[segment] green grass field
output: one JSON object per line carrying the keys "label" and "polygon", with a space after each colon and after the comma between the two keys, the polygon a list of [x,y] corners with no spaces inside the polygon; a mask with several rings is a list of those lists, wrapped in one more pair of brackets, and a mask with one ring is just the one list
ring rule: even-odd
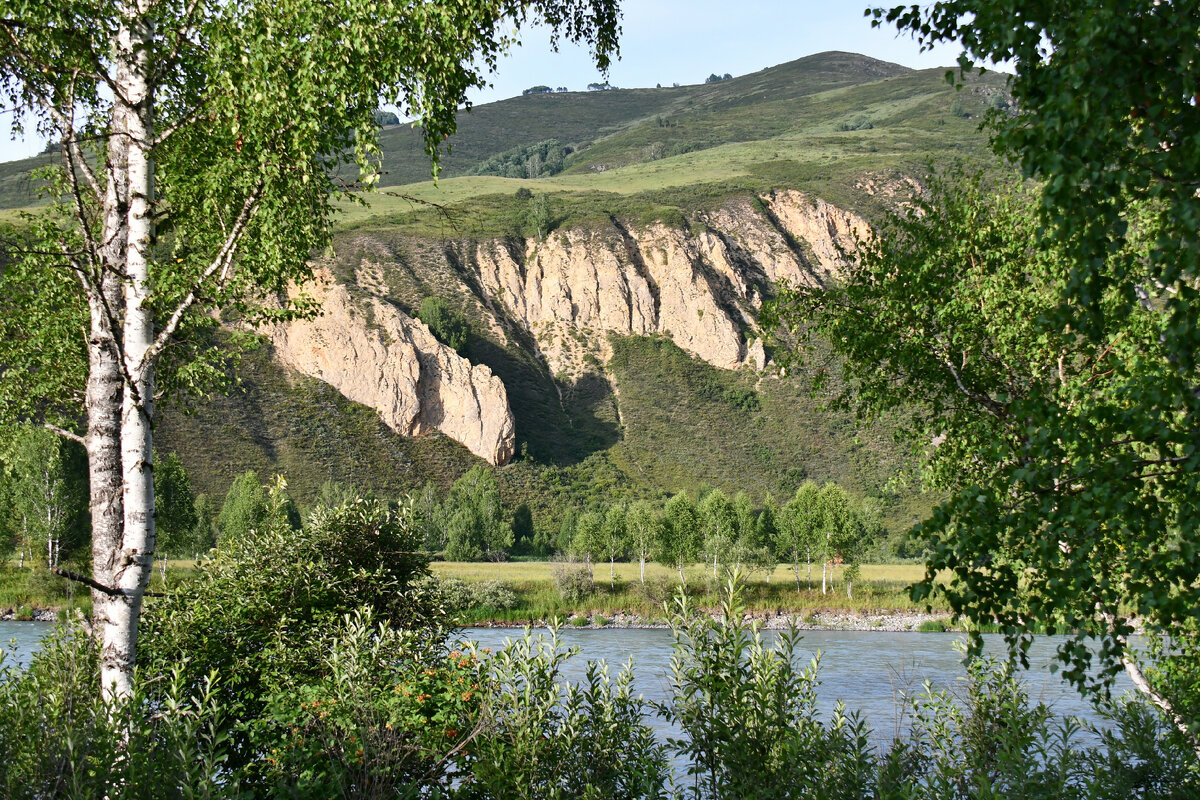
{"label": "green grass field", "polygon": [[[578,614],[611,616],[620,612],[654,620],[662,616],[662,604],[678,591],[678,572],[655,563],[646,564],[646,587],[640,583],[637,563],[618,562],[613,567],[614,581],[609,583],[609,563],[594,563],[595,591],[577,603],[564,603],[554,585],[555,563],[542,561],[518,561],[498,563],[460,562],[435,562],[430,566],[435,575],[476,583],[495,580],[512,589],[519,600],[513,609],[474,608],[462,610],[459,616],[464,625],[493,620],[512,622],[546,620]],[[760,570],[747,575],[743,598],[749,612],[767,614],[788,613],[805,615],[820,611],[840,611],[865,614],[921,610],[906,597],[905,588],[925,573],[921,565],[863,565],[861,578],[853,585],[853,598],[847,598],[840,568],[833,569],[828,594],[821,595],[819,565],[814,565],[813,584],[810,589],[805,565],[801,564],[801,588],[798,592],[792,567],[780,565],[769,577]],[[13,613],[20,619],[29,619],[35,609],[58,610],[60,618],[73,609],[90,614],[91,600],[88,591],[78,584],[50,574],[43,567],[19,568],[14,560],[0,565],[0,614]],[[717,590],[705,566],[698,564],[686,569],[688,597],[700,608],[718,608]],[[165,585],[157,564],[151,578],[150,591],[176,591],[185,586],[196,566],[193,559],[170,559],[167,565]]]}
{"label": "green grass field", "polygon": [[[514,590],[519,601],[513,609],[467,608],[459,616],[464,624],[495,621],[515,623],[581,615],[610,617],[618,613],[637,615],[648,621],[663,618],[663,603],[675,595],[680,586],[677,572],[658,564],[647,564],[645,587],[640,582],[638,564],[618,562],[613,568],[614,580],[609,582],[610,564],[594,563],[595,590],[575,604],[564,601],[555,587],[552,574],[559,565],[549,562],[467,563],[459,562],[435,562],[431,569],[440,576],[473,582],[498,581]],[[806,615],[828,611],[856,614],[883,614],[925,610],[909,601],[905,588],[925,573],[921,565],[864,565],[862,578],[854,583],[852,597],[847,597],[841,568],[833,569],[828,594],[822,594],[820,567],[816,564],[810,588],[806,567],[801,564],[801,589],[797,590],[795,574],[790,567],[780,566],[768,577],[762,570],[746,576],[742,599],[749,613]],[[704,565],[697,564],[685,570],[688,581],[686,590],[691,602],[700,609],[718,609],[720,602],[716,585]],[[938,604],[934,610],[945,610]]]}

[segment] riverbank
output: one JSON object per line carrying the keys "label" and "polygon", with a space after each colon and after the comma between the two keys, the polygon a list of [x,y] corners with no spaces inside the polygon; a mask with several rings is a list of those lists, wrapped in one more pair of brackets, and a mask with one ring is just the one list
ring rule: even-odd
{"label": "riverbank", "polygon": [[[501,563],[433,562],[432,573],[458,587],[451,593],[457,618],[464,625],[516,628],[543,625],[556,618],[569,626],[587,628],[665,628],[663,605],[684,589],[693,608],[719,610],[719,584],[704,565],[697,564],[684,570],[685,584],[680,584],[678,571],[655,564],[647,564],[644,583],[637,563],[594,564],[590,579],[564,586],[563,571],[574,571],[578,580],[587,567],[543,561],[518,561]],[[830,570],[823,588],[819,564],[810,576],[802,564],[799,581],[792,568],[780,567],[768,576],[762,569],[744,576],[741,597],[746,612],[768,629],[782,629],[791,624],[803,629],[886,631],[943,630],[948,627],[948,609],[934,605],[932,609],[912,603],[906,588],[925,574],[922,565],[865,565],[848,593],[841,568]],[[0,566],[0,619],[54,621],[71,609],[90,613],[90,596],[63,579],[11,564]],[[188,559],[168,562],[166,583],[157,569],[149,587],[155,591],[174,591],[188,584],[196,565]]]}
{"label": "riverbank", "polygon": [[[784,630],[792,626],[800,630],[902,632],[942,632],[955,629],[950,623],[950,615],[914,612],[878,614],[862,614],[839,611],[807,613],[745,614],[745,620],[758,622],[764,630]],[[558,618],[563,626],[581,629],[664,629],[670,626],[659,617],[617,611],[610,615],[574,613],[565,618]],[[550,620],[484,620],[471,621],[473,627],[508,629],[521,629],[525,627],[545,628],[550,626]]]}

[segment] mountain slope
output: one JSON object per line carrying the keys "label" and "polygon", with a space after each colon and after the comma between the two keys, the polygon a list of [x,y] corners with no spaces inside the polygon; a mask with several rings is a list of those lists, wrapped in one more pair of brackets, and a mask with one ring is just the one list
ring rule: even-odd
{"label": "mountain slope", "polygon": [[[256,355],[241,390],[201,406],[193,417],[164,412],[157,439],[162,449],[179,451],[199,487],[218,493],[241,468],[285,472],[302,501],[331,476],[393,494],[432,482],[445,487],[479,459],[445,435],[404,436],[436,427],[451,433],[493,463],[509,505],[529,505],[537,527],[552,531],[566,506],[710,487],[788,496],[802,479],[831,479],[880,502],[892,531],[912,523],[930,504],[910,489],[895,491],[893,479],[905,460],[886,427],[863,431],[809,394],[806,376],[777,376],[756,317],[780,281],[820,284],[836,276],[842,247],[851,247],[883,209],[904,201],[929,163],[979,155],[986,148],[978,120],[1007,102],[1001,75],[975,78],[959,93],[945,83],[942,70],[915,71],[853,54],[824,53],[720,83],[675,88],[532,95],[479,107],[462,118],[438,184],[425,180],[429,168],[415,131],[402,125],[382,131],[386,189],[345,210],[331,249],[319,259],[345,299],[336,324],[265,332],[277,349]],[[469,174],[488,158],[549,139],[572,147],[559,174],[534,180]],[[381,398],[376,386],[404,383],[390,375],[428,376],[432,358],[440,374],[479,374],[455,399],[393,413],[404,397]],[[439,296],[471,322],[472,334],[459,365],[414,318],[423,298]],[[511,415],[502,443],[484,447],[462,432],[482,416],[469,409],[500,408],[498,382]],[[1,200],[16,202],[19,168],[0,173]],[[351,403],[316,377],[331,381],[378,411]],[[470,412],[447,420],[446,403]],[[417,395],[428,379],[411,377]]]}

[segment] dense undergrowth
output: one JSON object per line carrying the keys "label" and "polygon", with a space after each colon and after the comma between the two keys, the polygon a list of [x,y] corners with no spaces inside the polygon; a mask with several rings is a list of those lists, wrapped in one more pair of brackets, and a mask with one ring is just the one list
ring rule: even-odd
{"label": "dense undergrowth", "polygon": [[[81,620],[61,626],[27,665],[0,665],[0,795],[9,798],[529,798],[988,798],[1186,798],[1200,789],[1194,755],[1147,706],[1130,700],[1108,705],[1100,729],[1058,716],[1032,700],[1011,668],[984,659],[970,662],[961,696],[931,687],[903,700],[910,723],[882,749],[864,721],[840,708],[827,720],[817,710],[818,663],[801,661],[796,631],[769,639],[747,619],[746,591],[734,576],[721,588],[719,617],[697,612],[696,598],[680,593],[667,607],[675,638],[666,700],[650,703],[632,692],[633,665],[588,664],[582,681],[568,683],[564,667],[574,655],[557,641],[528,634],[498,652],[451,649],[451,588],[430,579],[427,561],[416,550],[411,508],[355,499],[311,511],[300,531],[288,524],[282,484],[275,486],[268,524],[223,543],[180,590],[147,605],[134,696],[115,704],[104,701],[97,683],[96,643]],[[671,726],[668,738],[658,738],[650,724],[655,717]]]}

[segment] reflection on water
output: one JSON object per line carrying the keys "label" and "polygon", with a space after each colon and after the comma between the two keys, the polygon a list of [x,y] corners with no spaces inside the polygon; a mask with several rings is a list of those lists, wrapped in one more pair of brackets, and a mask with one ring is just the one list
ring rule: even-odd
{"label": "reflection on water", "polygon": [[[926,680],[936,688],[956,686],[964,674],[954,642],[963,636],[951,633],[900,633],[849,631],[807,631],[800,646],[806,660],[821,651],[818,698],[822,718],[828,719],[837,701],[842,700],[849,710],[860,711],[875,731],[878,744],[890,741],[896,730],[899,691],[918,692]],[[586,630],[567,628],[560,633],[564,645],[581,648],[579,656],[566,662],[565,677],[570,680],[582,680],[588,659],[606,659],[614,673],[631,657],[635,663],[635,689],[651,700],[664,700],[669,692],[668,679],[672,640],[671,631],[630,629]],[[1024,675],[1032,699],[1046,702],[1059,714],[1095,719],[1095,711],[1051,670],[1057,637],[1036,637],[1030,650],[1030,670]],[[4,664],[26,664],[40,637],[51,631],[52,623],[0,621],[0,646],[6,653]],[[477,642],[479,646],[499,650],[507,639],[521,636],[520,630],[473,628],[462,630],[459,637]],[[987,651],[1002,656],[1004,652],[1002,638],[996,635],[985,636]],[[1133,688],[1122,674],[1117,685],[1118,693]],[[652,719],[651,724],[662,731],[668,730],[662,720]]]}

